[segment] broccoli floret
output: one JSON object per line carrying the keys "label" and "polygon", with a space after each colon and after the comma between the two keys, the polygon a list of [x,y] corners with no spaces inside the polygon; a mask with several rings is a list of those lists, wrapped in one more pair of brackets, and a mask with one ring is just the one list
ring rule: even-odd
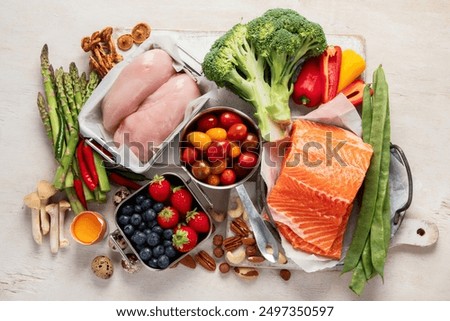
{"label": "broccoli floret", "polygon": [[264,139],[272,141],[277,140],[282,134],[284,128],[291,120],[289,105],[289,98],[293,90],[292,77],[297,67],[302,60],[312,56],[320,55],[325,49],[327,45],[325,35],[320,25],[309,21],[294,10],[277,8],[269,10],[261,16],[245,24],[237,24],[215,42],[205,57],[202,67],[206,77],[215,82],[220,87],[226,87],[255,106],[256,110],[255,116]]}

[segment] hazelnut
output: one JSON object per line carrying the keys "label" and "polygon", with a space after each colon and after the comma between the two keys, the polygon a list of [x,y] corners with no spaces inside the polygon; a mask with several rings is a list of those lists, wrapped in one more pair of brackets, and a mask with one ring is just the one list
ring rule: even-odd
{"label": "hazelnut", "polygon": [[280,273],[280,275],[283,280],[287,281],[289,280],[291,276],[291,272],[289,270],[285,269],[281,269],[279,275]]}
{"label": "hazelnut", "polygon": [[219,265],[219,269],[221,273],[228,273],[230,270],[230,265],[228,263],[224,262]]}
{"label": "hazelnut", "polygon": [[213,245],[216,246],[221,246],[223,242],[223,236],[219,234],[218,234],[213,237]]}
{"label": "hazelnut", "polygon": [[219,246],[218,246],[214,248],[213,253],[216,258],[220,258],[223,257],[224,253],[224,250]]}
{"label": "hazelnut", "polygon": [[247,245],[245,252],[246,250],[246,256],[248,257],[255,256],[259,254],[259,251],[256,246],[252,245],[248,246]]}

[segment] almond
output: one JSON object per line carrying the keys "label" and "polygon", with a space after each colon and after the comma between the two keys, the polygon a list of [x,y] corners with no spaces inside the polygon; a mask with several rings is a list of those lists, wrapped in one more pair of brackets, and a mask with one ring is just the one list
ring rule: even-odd
{"label": "almond", "polygon": [[194,269],[196,268],[196,262],[192,256],[188,254],[178,262],[185,266],[189,268]]}

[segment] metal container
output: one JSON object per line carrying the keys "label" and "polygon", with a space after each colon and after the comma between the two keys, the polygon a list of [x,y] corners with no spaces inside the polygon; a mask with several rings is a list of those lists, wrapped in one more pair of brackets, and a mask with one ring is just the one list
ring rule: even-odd
{"label": "metal container", "polygon": [[[131,240],[131,237],[127,236],[124,231],[122,226],[118,222],[118,217],[120,212],[123,207],[129,204],[134,204],[135,200],[138,195],[148,195],[148,187],[150,183],[148,183],[125,199],[116,209],[114,215],[115,224],[117,229],[109,235],[110,240],[113,245],[113,249],[119,252],[128,266],[133,266],[137,264],[130,259],[130,254],[133,254],[139,263],[153,271],[161,271],[166,269],[159,269],[150,267],[147,263],[142,260],[139,255],[139,251]],[[199,234],[199,239],[196,248],[209,238],[214,228],[214,222],[211,218],[210,213],[212,205],[207,196],[205,196],[191,180],[185,178],[179,168],[173,167],[163,167],[165,168],[155,169],[154,172],[165,177],[171,184],[171,186],[185,186],[191,193],[193,195],[194,201],[192,208],[196,208],[203,211],[207,214],[211,224],[209,232],[204,234]],[[178,253],[176,257],[172,260],[167,268],[171,268],[191,252],[185,253]]]}

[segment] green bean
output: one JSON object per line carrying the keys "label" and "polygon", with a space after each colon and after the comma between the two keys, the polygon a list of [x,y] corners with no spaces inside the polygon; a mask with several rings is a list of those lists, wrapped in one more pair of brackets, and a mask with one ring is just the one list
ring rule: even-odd
{"label": "green bean", "polygon": [[371,132],[372,114],[373,110],[372,105],[372,97],[370,93],[371,89],[370,84],[366,84],[364,88],[363,94],[362,113],[362,120],[363,136],[363,140],[366,142],[370,141]]}
{"label": "green bean", "polygon": [[366,278],[362,262],[360,261],[359,260],[353,272],[351,282],[349,286],[349,287],[355,294],[360,295],[361,295],[364,290],[367,279]]}
{"label": "green bean", "polygon": [[362,253],[361,260],[363,268],[365,273],[366,279],[370,279],[374,274],[374,271],[372,263],[371,254],[371,249],[370,242],[366,242]]}

